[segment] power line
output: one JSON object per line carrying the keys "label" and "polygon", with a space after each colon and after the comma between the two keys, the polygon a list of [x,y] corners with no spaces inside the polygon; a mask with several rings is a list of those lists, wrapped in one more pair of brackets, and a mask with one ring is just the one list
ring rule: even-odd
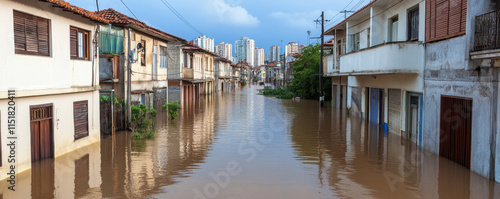
{"label": "power line", "polygon": [[123,0],[120,0],[122,3],[129,11],[136,19],[136,20],[140,21],[139,20],[129,7],[127,6]]}
{"label": "power line", "polygon": [[195,27],[187,20],[166,0],[161,0],[164,5],[170,10],[183,22],[193,30],[201,35],[205,35],[202,32]]}

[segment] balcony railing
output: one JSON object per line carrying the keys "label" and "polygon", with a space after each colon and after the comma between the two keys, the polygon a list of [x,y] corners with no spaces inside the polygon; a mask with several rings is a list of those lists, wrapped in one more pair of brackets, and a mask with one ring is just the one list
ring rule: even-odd
{"label": "balcony railing", "polygon": [[500,48],[500,10],[492,12],[477,16],[476,16],[475,20],[474,51],[478,51],[494,49]]}

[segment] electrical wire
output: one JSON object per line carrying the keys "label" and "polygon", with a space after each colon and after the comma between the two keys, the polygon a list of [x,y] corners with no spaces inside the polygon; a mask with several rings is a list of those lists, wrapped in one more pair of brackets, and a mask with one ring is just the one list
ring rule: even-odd
{"label": "electrical wire", "polygon": [[137,17],[132,11],[125,3],[123,0],[120,0],[122,3],[129,11],[135,18],[136,20],[140,21]]}
{"label": "electrical wire", "polygon": [[166,0],[161,0],[164,5],[170,10],[183,22],[189,27],[193,30],[201,35],[204,35],[200,30],[195,27],[186,19]]}

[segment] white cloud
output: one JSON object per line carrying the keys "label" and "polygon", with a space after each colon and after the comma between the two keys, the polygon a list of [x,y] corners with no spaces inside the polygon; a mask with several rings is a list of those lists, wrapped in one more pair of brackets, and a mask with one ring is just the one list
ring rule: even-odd
{"label": "white cloud", "polygon": [[[270,16],[283,21],[289,26],[294,28],[307,29],[312,29],[316,27],[314,20],[318,18],[321,14],[321,10],[312,10],[314,11],[300,12],[289,13],[281,12],[271,12]],[[325,11],[325,20],[327,20],[334,16],[337,12],[328,10],[329,11]],[[325,22],[325,25],[329,23]]]}
{"label": "white cloud", "polygon": [[234,25],[245,26],[258,26],[259,22],[258,18],[255,17],[248,13],[246,9],[240,6],[235,5],[234,0],[230,4],[224,0],[211,0],[211,5],[212,3],[211,9],[209,5],[210,12],[215,14],[218,18],[220,23],[225,23]]}

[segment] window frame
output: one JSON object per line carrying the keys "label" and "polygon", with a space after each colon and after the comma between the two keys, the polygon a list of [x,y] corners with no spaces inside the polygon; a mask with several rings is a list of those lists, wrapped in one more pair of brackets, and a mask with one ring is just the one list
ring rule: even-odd
{"label": "window frame", "polygon": [[[419,28],[420,20],[420,15],[419,8],[418,3],[417,5],[407,10],[407,41],[415,41],[419,40],[420,32]],[[417,17],[416,18],[416,24],[412,22],[412,17],[411,13],[416,13]],[[415,26],[417,27],[414,27],[416,31],[416,37],[412,38],[412,27]]]}
{"label": "window frame", "polygon": [[140,51],[141,66],[146,66],[146,42],[145,40],[141,40],[142,46],[141,53]]}
{"label": "window frame", "polygon": [[[14,44],[15,54],[33,55],[51,57],[51,20],[49,19],[37,16],[17,10],[13,10],[13,22]],[[36,21],[36,40],[37,50],[36,52],[28,50],[28,37],[26,23],[28,18],[29,19]],[[46,42],[47,48],[47,52],[40,52],[40,42],[46,43],[43,41],[41,41],[40,36],[44,36],[40,34],[40,23],[46,21],[47,32],[46,30],[47,36]],[[23,35],[16,34],[16,25],[16,17],[23,17],[24,21],[23,26]],[[18,49],[16,46],[20,44],[17,41],[21,42],[22,39],[24,42],[24,50]]]}
{"label": "window frame", "polygon": [[160,45],[160,68],[167,68],[168,66],[168,51],[167,47]]}
{"label": "window frame", "polygon": [[[76,27],[72,26],[70,26],[70,59],[75,60],[84,60],[89,61],[91,56],[90,55],[90,31]],[[79,36],[80,32],[83,35],[82,40],[82,48],[83,52],[80,52],[80,47],[79,49],[80,41]],[[72,41],[72,31],[76,31],[76,40]],[[76,56],[72,54],[73,46],[74,45],[75,45],[76,51]],[[80,57],[80,53],[84,54],[82,55],[84,56]],[[75,42],[77,43],[73,43],[73,42]]]}
{"label": "window frame", "polygon": [[[399,16],[397,15],[394,16],[389,18],[389,29],[388,33],[389,33],[388,41],[391,42],[396,42],[398,40],[399,28]],[[394,28],[394,24],[395,22],[397,23],[396,30],[395,28],[396,34],[397,35],[392,34],[395,32],[393,32]]]}

